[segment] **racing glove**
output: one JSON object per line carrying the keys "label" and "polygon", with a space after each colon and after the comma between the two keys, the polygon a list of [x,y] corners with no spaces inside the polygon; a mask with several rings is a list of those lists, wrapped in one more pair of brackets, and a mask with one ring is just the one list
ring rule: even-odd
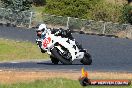
{"label": "racing glove", "polygon": [[53,35],[57,36],[60,35],[62,31],[60,30],[59,30]]}

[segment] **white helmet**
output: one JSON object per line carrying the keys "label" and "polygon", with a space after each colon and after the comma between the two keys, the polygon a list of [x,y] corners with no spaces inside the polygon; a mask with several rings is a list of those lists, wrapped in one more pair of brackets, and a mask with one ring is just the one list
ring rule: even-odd
{"label": "white helmet", "polygon": [[37,31],[43,31],[47,30],[46,24],[40,24],[36,30]]}

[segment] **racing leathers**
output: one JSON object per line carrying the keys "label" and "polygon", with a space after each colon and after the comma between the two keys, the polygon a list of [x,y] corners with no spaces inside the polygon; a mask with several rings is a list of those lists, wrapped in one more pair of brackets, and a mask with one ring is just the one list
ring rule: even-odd
{"label": "racing leathers", "polygon": [[[71,31],[69,30],[65,30],[61,28],[58,29],[48,29],[44,31],[43,30],[41,31],[36,31],[37,33],[38,38],[36,40],[37,45],[38,45],[41,50],[42,53],[45,53],[47,51],[45,50],[44,50],[41,48],[42,44],[42,40],[45,39],[46,33],[52,32],[50,33],[53,34],[56,36],[61,36],[63,39],[63,37],[68,38],[71,40],[73,40],[74,39],[71,34]],[[82,50],[82,47],[77,41],[76,44],[80,50],[81,48]]]}
{"label": "racing leathers", "polygon": [[[43,53],[47,52],[41,48],[42,44],[42,40],[45,38],[46,34],[46,33],[51,32],[51,34],[54,34],[56,36],[68,37],[68,32],[65,30],[61,28],[57,29],[46,29],[45,31],[41,30],[37,31],[39,30],[35,31],[37,32],[37,36],[38,38],[36,40],[37,45],[38,45],[41,50],[42,54]],[[72,38],[71,34],[70,37]]]}

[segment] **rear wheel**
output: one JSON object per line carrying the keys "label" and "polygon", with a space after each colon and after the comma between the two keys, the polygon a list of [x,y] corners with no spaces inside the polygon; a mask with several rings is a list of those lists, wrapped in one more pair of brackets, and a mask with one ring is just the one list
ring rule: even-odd
{"label": "rear wheel", "polygon": [[87,65],[91,65],[92,63],[92,58],[90,54],[89,53],[85,53],[84,56],[84,57],[81,61],[82,64]]}
{"label": "rear wheel", "polygon": [[70,64],[72,64],[72,59],[71,61],[70,53],[61,53],[55,46],[51,51],[51,52],[61,63],[69,65]]}

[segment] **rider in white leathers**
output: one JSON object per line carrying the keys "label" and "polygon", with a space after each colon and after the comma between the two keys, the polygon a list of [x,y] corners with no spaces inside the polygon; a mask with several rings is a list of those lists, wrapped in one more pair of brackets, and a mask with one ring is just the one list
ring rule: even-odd
{"label": "rider in white leathers", "polygon": [[[38,45],[41,50],[42,54],[43,53],[47,52],[45,51],[41,48],[42,43],[41,40],[45,38],[47,32],[48,34],[49,32],[55,35],[56,36],[68,37],[68,38],[72,40],[73,39],[74,39],[71,34],[70,31],[71,30],[65,30],[61,28],[55,29],[48,29],[46,25],[47,24],[42,24],[38,25],[36,30],[38,38],[36,40],[37,45]],[[81,50],[82,48],[77,41],[76,44],[79,48],[80,47]]]}

